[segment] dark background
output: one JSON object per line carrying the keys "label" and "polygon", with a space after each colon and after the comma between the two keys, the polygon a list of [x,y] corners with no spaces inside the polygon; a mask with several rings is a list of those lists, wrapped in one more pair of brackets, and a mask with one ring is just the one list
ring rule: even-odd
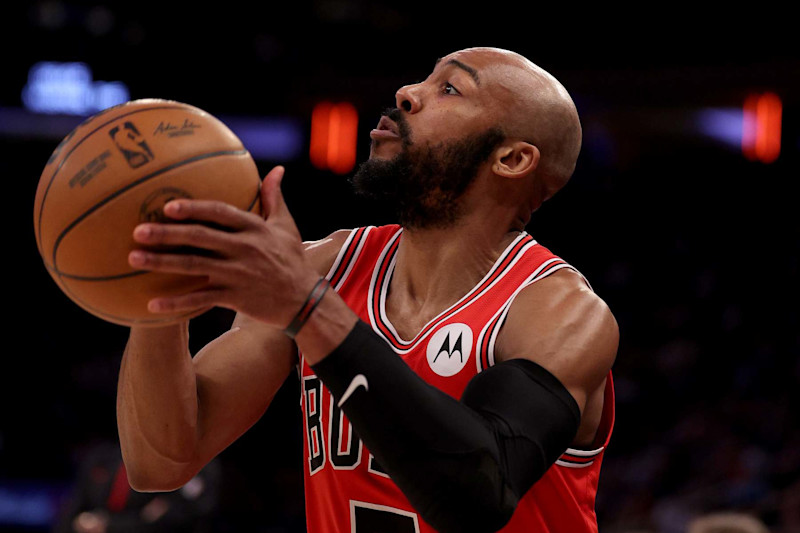
{"label": "dark background", "polygon": [[[312,107],[319,100],[350,101],[359,111],[359,161],[368,153],[368,134],[401,85],[425,79],[438,57],[467,46],[496,46],[520,52],[559,78],[573,95],[584,123],[584,147],[573,181],[535,215],[528,229],[534,237],[581,270],[615,313],[622,332],[616,367],[617,425],[604,465],[596,508],[602,532],[682,532],[693,516],[722,509],[755,513],[775,532],[800,531],[800,363],[798,359],[798,220],[793,183],[798,176],[800,56],[788,13],[764,3],[733,11],[701,11],[699,5],[650,5],[647,10],[503,3],[369,2],[365,0],[329,0],[249,3],[234,0],[208,5],[142,1],[122,4],[55,0],[5,3],[0,25],[3,81],[0,85],[0,108],[18,108],[30,66],[39,61],[83,61],[90,65],[96,80],[123,80],[134,98],[156,97],[184,101],[218,115],[297,118],[308,131]],[[6,315],[0,406],[0,530],[45,531],[74,482],[77,469],[93,445],[116,440],[114,389],[127,331],[84,313],[57,290],[37,255],[31,221],[34,193],[42,167],[65,132],[55,128],[50,135],[0,135],[0,174],[2,178]],[[214,524],[215,531],[303,531],[300,416],[296,378],[289,379],[266,416],[221,456],[224,488]],[[283,191],[305,239],[318,239],[339,228],[386,222],[351,195],[345,177],[313,168],[304,153],[296,159],[257,160],[262,175],[279,162],[288,168]],[[695,119],[703,109],[739,109],[749,93],[773,90],[783,101],[782,151],[772,164],[748,161],[739,149],[703,135]],[[232,313],[216,309],[192,322],[193,351],[229,326]]]}

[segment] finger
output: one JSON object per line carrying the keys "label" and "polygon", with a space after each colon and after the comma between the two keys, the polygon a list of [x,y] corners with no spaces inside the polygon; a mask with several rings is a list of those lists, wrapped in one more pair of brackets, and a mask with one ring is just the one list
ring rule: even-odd
{"label": "finger", "polygon": [[216,289],[207,289],[193,292],[178,296],[172,297],[163,297],[151,299],[147,305],[148,310],[153,313],[167,313],[187,311],[203,308],[209,309],[217,305],[221,305],[224,291]]}
{"label": "finger", "polygon": [[141,250],[132,250],[128,256],[128,262],[132,267],[145,270],[201,276],[208,276],[219,273],[223,270],[224,261],[194,254],[176,254],[152,252]]}
{"label": "finger", "polygon": [[212,200],[177,199],[169,202],[164,206],[164,214],[175,220],[192,220],[210,223],[234,230],[240,230],[252,227],[254,223],[261,223],[261,218],[257,215],[237,208],[232,205],[223,202]]}
{"label": "finger", "polygon": [[235,243],[231,233],[219,230],[200,224],[166,224],[144,223],[134,227],[133,236],[135,241],[143,244],[152,245],[189,246],[220,253],[228,253],[233,250]]}

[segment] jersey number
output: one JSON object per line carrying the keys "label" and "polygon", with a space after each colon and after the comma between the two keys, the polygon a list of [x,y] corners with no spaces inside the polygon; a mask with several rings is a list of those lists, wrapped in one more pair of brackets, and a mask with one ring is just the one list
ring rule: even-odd
{"label": "jersey number", "polygon": [[[308,444],[309,470],[310,474],[314,474],[325,466],[326,462],[330,462],[334,469],[351,470],[360,465],[362,454],[362,443],[341,410],[336,404],[333,397],[329,395],[329,405],[323,406],[323,392],[321,380],[315,376],[306,376],[303,380],[303,391],[305,406],[307,440]],[[370,455],[369,469],[371,473],[387,476],[378,463]],[[328,411],[328,427],[324,429],[322,410],[327,407]]]}
{"label": "jersey number", "polygon": [[[303,393],[305,406],[310,475],[326,466],[326,448],[331,456],[327,459],[335,469],[353,469],[361,463],[362,444],[349,422],[330,396],[327,438],[326,440],[322,415],[323,405],[323,393],[321,380],[315,376],[306,376],[303,380]],[[418,517],[415,513],[391,507],[350,500],[351,520],[351,533],[419,533]],[[371,473],[389,477],[371,455],[367,469]]]}

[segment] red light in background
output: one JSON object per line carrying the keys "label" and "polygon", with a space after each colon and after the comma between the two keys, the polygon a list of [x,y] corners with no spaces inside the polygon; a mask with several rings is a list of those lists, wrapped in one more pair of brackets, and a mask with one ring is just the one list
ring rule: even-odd
{"label": "red light in background", "polygon": [[742,152],[750,160],[756,160],[766,163],[773,163],[780,155],[781,141],[782,102],[776,94],[768,92],[761,94],[753,94],[747,97],[744,104],[742,139]]}
{"label": "red light in background", "polygon": [[330,170],[338,174],[344,174],[350,171],[354,167],[356,159],[358,117],[357,109],[351,104],[346,102],[340,103],[322,102],[316,105],[312,113],[311,135],[309,156],[312,164],[322,170]]}
{"label": "red light in background", "polygon": [[328,102],[323,102],[316,105],[312,112],[309,155],[311,162],[316,168],[327,169],[327,154],[329,130],[329,120],[332,104]]}

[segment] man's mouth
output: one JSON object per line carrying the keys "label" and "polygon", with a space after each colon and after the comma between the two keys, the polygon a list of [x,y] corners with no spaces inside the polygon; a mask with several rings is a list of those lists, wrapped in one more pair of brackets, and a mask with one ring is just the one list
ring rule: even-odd
{"label": "man's mouth", "polygon": [[373,139],[385,139],[400,138],[398,125],[393,121],[384,115],[381,118],[377,126],[370,133],[370,137]]}

